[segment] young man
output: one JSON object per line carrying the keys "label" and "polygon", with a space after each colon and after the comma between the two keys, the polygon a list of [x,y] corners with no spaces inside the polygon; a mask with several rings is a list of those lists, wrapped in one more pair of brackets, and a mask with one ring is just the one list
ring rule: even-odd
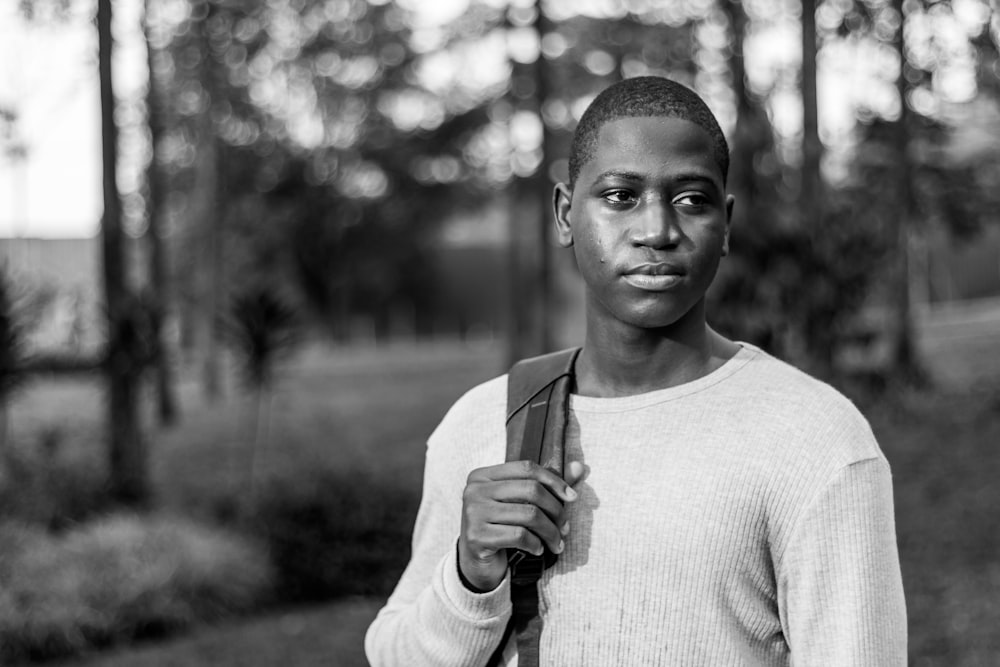
{"label": "young man", "polygon": [[[906,618],[896,544],[890,470],[863,416],[838,392],[748,344],[729,341],[706,325],[704,296],[727,249],[733,198],[725,193],[729,149],[714,117],[696,93],[667,79],[643,77],[623,81],[602,92],[583,115],[573,140],[569,184],[555,187],[555,212],[560,244],[572,248],[586,286],[587,339],[576,363],[565,441],[566,479],[533,464],[505,461],[506,375],[476,387],[454,405],[429,440],[423,492],[409,566],[365,637],[367,654],[373,666],[424,665],[467,667],[486,664],[502,639],[511,613],[508,549],[540,553],[544,545],[561,557],[540,581],[540,665],[883,666],[906,665]],[[509,640],[502,655],[505,665],[517,665],[516,642]]]}

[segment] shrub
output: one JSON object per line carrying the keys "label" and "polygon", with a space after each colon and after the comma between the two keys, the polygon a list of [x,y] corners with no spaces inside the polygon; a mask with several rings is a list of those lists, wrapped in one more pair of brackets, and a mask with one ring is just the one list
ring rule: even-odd
{"label": "shrub", "polygon": [[111,503],[104,474],[96,460],[70,459],[61,453],[63,432],[53,427],[42,431],[35,447],[26,446],[20,442],[12,442],[0,454],[0,520],[12,520],[35,524],[52,529],[61,529],[81,522],[106,510]]}
{"label": "shrub", "polygon": [[418,499],[413,492],[401,488],[389,481],[366,474],[325,470],[296,478],[272,480],[263,489],[256,503],[253,517],[256,529],[268,545],[277,576],[276,594],[285,602],[315,601],[349,594],[384,595],[389,592],[408,561],[411,534]]}
{"label": "shrub", "polygon": [[264,551],[247,540],[177,518],[119,515],[55,536],[23,524],[8,524],[0,529],[0,660],[42,659],[71,654],[125,640],[161,634],[252,608],[268,593],[272,576]]}

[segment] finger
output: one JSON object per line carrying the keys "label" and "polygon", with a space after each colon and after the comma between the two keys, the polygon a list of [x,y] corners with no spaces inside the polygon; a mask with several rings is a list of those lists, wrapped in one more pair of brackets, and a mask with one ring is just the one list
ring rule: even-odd
{"label": "finger", "polygon": [[573,486],[583,479],[589,470],[586,465],[579,461],[572,461],[567,464],[564,477],[565,481],[568,485]]}
{"label": "finger", "polygon": [[541,555],[544,551],[544,543],[535,533],[525,526],[499,523],[484,524],[480,537],[479,543],[487,547],[494,552],[503,549],[518,549],[536,555]]}
{"label": "finger", "polygon": [[[580,461],[570,461],[565,468],[564,480],[572,487],[583,480],[589,472],[589,468]],[[560,527],[560,532],[564,537],[569,534],[571,525],[569,521],[569,508],[566,504],[556,524]]]}
{"label": "finger", "polygon": [[542,541],[555,553],[559,553],[563,550],[562,535],[559,526],[546,514],[536,506],[528,504],[496,503],[489,508],[488,522],[495,525],[521,526],[528,529]]}
{"label": "finger", "polygon": [[577,498],[577,493],[557,474],[531,461],[514,461],[480,470],[490,479],[496,481],[516,479],[534,479],[543,485],[562,501],[571,502]]}
{"label": "finger", "polygon": [[529,479],[525,480],[512,480],[497,482],[492,482],[487,494],[497,501],[504,503],[525,503],[537,506],[541,509],[553,520],[557,520],[563,511],[563,504],[559,498],[553,495],[549,489],[536,480]]}

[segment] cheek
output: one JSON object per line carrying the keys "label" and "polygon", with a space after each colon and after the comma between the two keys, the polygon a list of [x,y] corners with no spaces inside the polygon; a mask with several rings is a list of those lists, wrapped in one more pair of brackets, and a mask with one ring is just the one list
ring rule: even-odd
{"label": "cheek", "polygon": [[592,269],[598,271],[610,264],[612,243],[593,230],[588,230],[575,244],[578,266],[583,270]]}

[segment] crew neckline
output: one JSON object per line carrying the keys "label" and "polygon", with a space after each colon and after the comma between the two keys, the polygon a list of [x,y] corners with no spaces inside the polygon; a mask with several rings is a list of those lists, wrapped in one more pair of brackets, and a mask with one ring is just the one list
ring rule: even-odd
{"label": "crew neckline", "polygon": [[761,350],[754,345],[741,341],[735,341],[740,348],[737,353],[718,368],[703,377],[680,385],[629,396],[617,397],[590,397],[573,393],[569,395],[569,408],[574,411],[598,413],[621,412],[639,409],[684,397],[707,389],[725,380],[740,370],[749,362],[761,354]]}

